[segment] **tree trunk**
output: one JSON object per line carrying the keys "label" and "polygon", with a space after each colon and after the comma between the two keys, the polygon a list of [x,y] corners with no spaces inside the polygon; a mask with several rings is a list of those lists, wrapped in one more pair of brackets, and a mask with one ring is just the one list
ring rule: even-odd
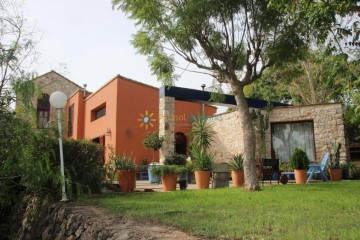
{"label": "tree trunk", "polygon": [[256,172],[255,150],[256,142],[255,133],[247,102],[243,92],[242,88],[235,90],[234,95],[237,103],[238,111],[240,115],[240,119],[241,127],[243,132],[244,152],[243,151],[244,157],[244,171],[245,185],[245,189],[249,191],[256,191],[260,190]]}

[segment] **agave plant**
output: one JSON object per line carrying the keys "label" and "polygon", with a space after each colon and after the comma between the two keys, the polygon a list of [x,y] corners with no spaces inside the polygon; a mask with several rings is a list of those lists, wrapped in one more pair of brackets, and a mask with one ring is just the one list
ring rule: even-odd
{"label": "agave plant", "polygon": [[213,156],[203,151],[201,147],[197,146],[192,146],[192,150],[191,151],[193,159],[193,169],[196,171],[211,171],[213,166]]}
{"label": "agave plant", "polygon": [[112,161],[114,166],[116,170],[133,171],[136,169],[136,165],[133,160],[132,160],[130,156],[128,156],[125,154],[121,155],[123,156],[115,155],[114,156],[110,161]]}
{"label": "agave plant", "polygon": [[243,161],[244,159],[243,154],[240,153],[238,154],[233,155],[229,163],[230,169],[235,171],[239,170],[243,170]]}

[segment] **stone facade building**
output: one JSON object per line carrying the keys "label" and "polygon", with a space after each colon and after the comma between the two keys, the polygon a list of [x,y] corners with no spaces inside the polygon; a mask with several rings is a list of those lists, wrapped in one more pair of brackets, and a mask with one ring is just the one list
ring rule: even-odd
{"label": "stone facade building", "polygon": [[[60,91],[64,93],[69,98],[73,93],[82,88],[78,85],[60,74],[54,71],[49,72],[35,78],[34,80],[35,88],[35,93],[31,100],[31,103],[34,110],[33,119],[34,124],[38,128],[46,128],[49,123],[57,119],[57,115],[56,110],[51,106],[49,102],[49,98],[52,93],[56,91]],[[18,102],[16,108],[20,111],[22,104],[21,102]]]}
{"label": "stone facade building", "polygon": [[[269,127],[266,131],[265,137],[266,149],[266,154],[262,156],[261,145],[261,137],[259,132],[256,133],[257,137],[256,146],[256,159],[267,158],[279,158],[281,162],[288,162],[293,149],[297,147],[303,148],[307,153],[311,161],[319,161],[326,151],[335,143],[341,143],[341,160],[346,161],[347,157],[346,145],[342,112],[342,106],[339,102],[332,104],[322,104],[303,106],[276,107],[271,110],[269,114]],[[240,126],[240,121],[238,111],[231,112],[218,115],[211,120],[215,133],[214,143],[211,149],[211,153],[215,155],[215,162],[228,162],[232,154],[243,153],[244,144],[242,140],[242,130]]]}

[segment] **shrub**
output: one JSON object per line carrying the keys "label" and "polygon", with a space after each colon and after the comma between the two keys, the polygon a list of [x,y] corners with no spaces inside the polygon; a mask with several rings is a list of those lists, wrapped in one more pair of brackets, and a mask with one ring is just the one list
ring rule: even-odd
{"label": "shrub", "polygon": [[353,180],[360,180],[360,168],[355,164],[351,162],[347,162],[349,163],[342,164],[340,165],[343,172],[343,177],[344,179]]}
{"label": "shrub", "polygon": [[[101,187],[100,187],[105,175],[105,170],[103,166],[104,149],[101,145],[85,140],[65,140],[63,143],[64,161],[64,165],[66,173],[66,178],[68,178],[68,185],[70,194],[80,195],[85,192],[89,193],[94,192],[99,192]],[[59,166],[60,161],[59,156],[59,151],[58,144],[55,144],[56,156],[56,160],[55,165]]]}
{"label": "shrub", "polygon": [[164,161],[164,164],[167,165],[186,165],[187,159],[186,161],[187,156],[183,154],[182,154],[175,153],[171,155],[166,157]]}
{"label": "shrub", "polygon": [[293,169],[300,170],[306,170],[308,167],[310,163],[310,161],[306,154],[303,150],[299,148],[295,148],[290,160],[290,164]]}

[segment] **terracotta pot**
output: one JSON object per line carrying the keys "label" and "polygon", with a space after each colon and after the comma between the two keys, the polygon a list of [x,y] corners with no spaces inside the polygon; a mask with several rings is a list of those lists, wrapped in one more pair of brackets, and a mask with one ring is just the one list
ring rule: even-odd
{"label": "terracotta pot", "polygon": [[244,185],[244,171],[242,170],[235,170],[237,171],[232,170],[231,173],[232,180],[233,182],[233,186],[235,187],[239,187]]}
{"label": "terracotta pot", "polygon": [[117,172],[119,185],[120,187],[121,192],[133,192],[135,188],[136,182],[136,172],[134,171],[130,171],[118,170]]}
{"label": "terracotta pot", "polygon": [[195,176],[197,189],[207,189],[209,188],[210,180],[210,171],[195,171]]}
{"label": "terracotta pot", "polygon": [[294,170],[295,176],[295,180],[296,184],[305,184],[307,180],[307,170],[295,170],[297,169]]}
{"label": "terracotta pot", "polygon": [[342,169],[329,169],[330,180],[335,181],[340,181],[342,178]]}
{"label": "terracotta pot", "polygon": [[167,174],[161,177],[163,191],[172,191],[176,190],[177,180],[177,174],[175,173],[171,173],[173,174]]}

